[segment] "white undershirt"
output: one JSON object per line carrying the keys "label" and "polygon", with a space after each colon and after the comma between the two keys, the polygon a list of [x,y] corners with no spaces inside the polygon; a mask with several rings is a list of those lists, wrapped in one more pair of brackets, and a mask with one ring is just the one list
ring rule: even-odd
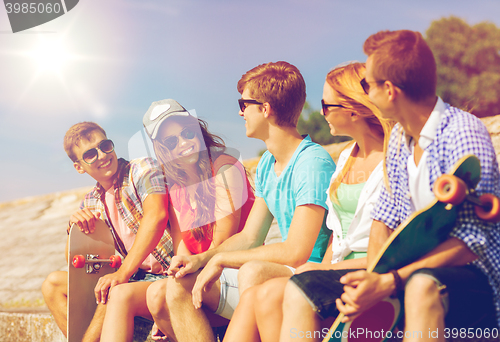
{"label": "white undershirt", "polygon": [[420,133],[419,140],[419,147],[424,151],[417,166],[415,163],[414,146],[415,148],[415,140],[411,138],[407,140],[407,146],[412,153],[408,159],[407,168],[409,179],[409,187],[412,209],[415,210],[420,210],[427,206],[435,197],[430,188],[430,172],[427,163],[428,153],[426,149],[434,140],[437,134],[437,130],[442,114],[446,109],[443,101],[439,97],[434,108]]}
{"label": "white undershirt", "polygon": [[420,210],[428,205],[435,197],[429,187],[430,183],[430,173],[426,161],[429,152],[424,151],[418,165],[415,164],[414,157],[414,141],[411,146],[412,153],[408,160],[407,166],[409,178],[409,190],[410,190],[412,210],[415,211]]}

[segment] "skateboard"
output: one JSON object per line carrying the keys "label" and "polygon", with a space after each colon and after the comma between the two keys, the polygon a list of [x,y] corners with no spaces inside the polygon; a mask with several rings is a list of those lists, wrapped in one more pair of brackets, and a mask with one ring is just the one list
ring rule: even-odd
{"label": "skateboard", "polygon": [[115,251],[114,239],[107,225],[101,220],[96,220],[94,233],[88,234],[83,233],[77,225],[73,224],[69,236],[69,260],[71,261],[68,272],[68,293],[67,326],[68,342],[72,342],[81,341],[85,332],[89,325],[97,306],[94,293],[94,289],[97,283],[99,278],[106,274],[114,272],[121,264],[121,259],[119,255],[114,255]]}
{"label": "skateboard", "polygon": [[[367,268],[367,272],[386,273],[392,270],[396,270],[415,261],[432,250],[447,239],[455,223],[461,203],[468,201],[475,205],[475,213],[480,219],[495,222],[500,221],[500,200],[491,194],[476,195],[475,189],[480,180],[481,172],[479,159],[471,154],[458,160],[450,172],[439,177],[434,184],[434,193],[436,197],[427,207],[410,215],[388,238],[374,260]],[[391,337],[387,332],[393,330],[403,313],[401,300],[388,298],[363,313],[352,321],[345,324],[341,322],[344,314],[339,314],[323,341],[349,341],[354,339],[350,336],[356,335],[358,340],[368,341],[384,341]],[[357,334],[349,334],[349,329],[361,329],[377,333],[360,338]]]}

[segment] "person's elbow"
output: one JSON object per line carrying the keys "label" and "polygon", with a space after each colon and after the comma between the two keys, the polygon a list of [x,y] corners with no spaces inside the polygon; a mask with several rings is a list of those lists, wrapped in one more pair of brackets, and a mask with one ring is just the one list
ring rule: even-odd
{"label": "person's elbow", "polygon": [[289,262],[285,263],[289,266],[296,268],[306,263],[308,260],[310,256],[311,252],[307,253],[307,251],[299,250],[301,249],[296,249],[295,252],[287,254],[289,255]]}

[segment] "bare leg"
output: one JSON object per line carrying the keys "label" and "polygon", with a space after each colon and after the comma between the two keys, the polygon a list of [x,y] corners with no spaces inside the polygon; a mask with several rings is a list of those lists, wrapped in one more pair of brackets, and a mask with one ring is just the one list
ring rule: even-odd
{"label": "bare leg", "polygon": [[241,342],[260,341],[259,332],[257,328],[257,324],[255,312],[255,301],[257,296],[257,292],[262,285],[257,285],[246,290],[241,296],[230,322],[224,338],[224,342]]}
{"label": "bare leg", "polygon": [[42,292],[46,304],[54,317],[56,323],[65,336],[67,337],[67,285],[68,273],[64,271],[57,271],[49,274],[48,276],[42,285]]}
{"label": "bare leg", "polygon": [[174,336],[171,325],[170,320],[170,315],[167,306],[166,299],[167,287],[167,283],[168,279],[162,279],[151,284],[147,290],[147,305],[150,312],[154,320],[157,327],[162,333],[174,339]]}
{"label": "bare leg", "polygon": [[[180,342],[205,341],[214,342],[214,336],[208,319],[202,309],[195,309],[193,305],[191,292],[198,273],[197,273],[178,279],[172,278],[168,278],[167,287],[167,306],[169,311],[171,324],[176,338]],[[209,292],[204,294],[203,306],[212,311],[216,310],[218,306],[220,294],[220,283],[218,280]]]}
{"label": "bare leg", "polygon": [[[291,341],[289,342],[295,341],[302,336],[300,334],[308,331],[312,332],[320,330],[320,317],[315,314],[310,305],[295,284],[289,281],[286,284],[283,302],[283,318],[279,342]],[[312,341],[320,341],[320,338],[316,339],[312,339]]]}
{"label": "bare leg", "polygon": [[258,285],[263,283],[270,279],[281,277],[291,277],[293,274],[291,270],[287,267],[276,263],[264,261],[258,261],[256,260],[245,263],[239,270],[238,275],[238,286],[240,295],[246,290],[252,286]]}
{"label": "bare leg", "polygon": [[[444,330],[444,309],[441,303],[441,296],[438,288],[433,280],[423,275],[414,275],[410,280],[406,286],[405,291],[405,333],[404,342],[417,341],[445,341],[443,332]],[[431,338],[428,333],[438,330],[440,333],[438,338]]]}
{"label": "bare leg", "polygon": [[281,326],[283,319],[283,298],[285,290],[289,277],[278,278],[272,279],[259,286],[255,303],[255,315],[257,322],[258,329],[262,342],[273,342],[279,340]]}
{"label": "bare leg", "polygon": [[96,342],[100,341],[100,336],[106,311],[106,305],[98,304],[94,315],[92,320],[83,337],[82,342]]}
{"label": "bare leg", "polygon": [[121,284],[113,288],[110,293],[107,305],[106,313],[102,330],[101,337],[101,341],[132,341],[134,330],[134,316],[140,316],[151,319],[152,318],[147,307],[146,298],[146,293],[148,288],[153,282],[136,282],[132,283]]}

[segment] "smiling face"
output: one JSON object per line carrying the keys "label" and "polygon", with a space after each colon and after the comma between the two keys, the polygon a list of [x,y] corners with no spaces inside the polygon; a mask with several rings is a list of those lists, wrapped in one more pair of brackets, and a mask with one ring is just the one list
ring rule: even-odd
{"label": "smiling face", "polygon": [[166,120],[160,127],[158,132],[157,139],[163,146],[163,148],[169,152],[171,159],[181,163],[192,164],[198,162],[200,152],[202,148],[200,140],[201,132],[199,125],[182,125],[178,118],[172,118]]}
{"label": "smiling face", "polygon": [[[327,122],[328,122],[330,129],[330,133],[333,135],[345,135],[350,136],[350,130],[352,127],[351,111],[347,110],[346,108],[334,107],[328,107],[327,113],[323,113]],[[339,98],[337,94],[333,88],[326,81],[323,90],[323,99],[326,104],[339,104]]]}
{"label": "smiling face", "polygon": [[87,173],[98,182],[107,190],[112,186],[114,178],[118,168],[118,162],[115,150],[107,154],[98,149],[97,149],[98,153],[97,160],[91,164],[88,164],[82,160],[84,153],[90,149],[97,148],[101,142],[107,138],[102,132],[95,130],[90,135],[90,140],[83,138],[79,141],[78,145],[73,147],[73,151],[78,159],[74,164],[75,169],[81,174]]}

